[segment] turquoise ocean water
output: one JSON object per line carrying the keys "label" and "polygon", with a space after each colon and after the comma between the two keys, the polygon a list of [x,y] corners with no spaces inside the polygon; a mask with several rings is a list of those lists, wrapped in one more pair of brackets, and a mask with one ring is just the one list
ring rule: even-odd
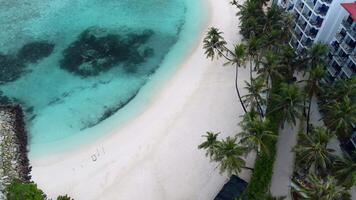
{"label": "turquoise ocean water", "polygon": [[30,136],[30,155],[34,155],[72,148],[102,136],[133,118],[142,111],[156,91],[171,75],[193,45],[204,23],[205,11],[204,6],[200,0],[53,0],[11,0],[0,0],[0,102],[20,103],[25,108],[27,128]]}

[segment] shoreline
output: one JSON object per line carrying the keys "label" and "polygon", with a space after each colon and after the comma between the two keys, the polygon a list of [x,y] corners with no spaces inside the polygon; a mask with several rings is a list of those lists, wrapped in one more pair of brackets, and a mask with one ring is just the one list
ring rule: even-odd
{"label": "shoreline", "polygon": [[[156,99],[159,94],[165,87],[165,85],[175,73],[179,70],[179,66],[199,47],[200,37],[206,31],[204,26],[208,23],[210,17],[208,14],[210,10],[210,5],[203,4],[203,0],[198,0],[197,4],[202,4],[201,9],[196,9],[194,5],[193,13],[196,12],[193,16],[200,14],[205,17],[201,17],[196,21],[192,22],[192,16],[189,16],[189,22],[184,24],[180,31],[178,38],[179,38],[166,54],[159,64],[160,66],[146,82],[137,92],[134,97],[127,104],[116,111],[109,117],[94,126],[88,128],[80,131],[72,136],[66,137],[50,142],[38,143],[30,144],[29,157],[37,159],[42,157],[46,158],[48,154],[55,155],[61,155],[64,153],[70,153],[84,147],[89,146],[104,137],[111,136],[114,126],[115,132],[131,123],[136,118],[144,112]],[[193,32],[195,34],[194,38],[190,37]],[[191,15],[192,11],[187,15]],[[47,150],[43,153],[43,149]],[[178,42],[181,40],[185,42]]]}
{"label": "shoreline", "polygon": [[[68,194],[76,199],[152,199],[156,200],[175,199],[212,199],[224,183],[227,178],[219,174],[215,164],[205,157],[204,152],[197,149],[198,144],[202,142],[201,136],[207,131],[221,131],[223,136],[236,134],[238,127],[239,115],[243,113],[234,91],[234,67],[222,67],[223,60],[213,62],[205,57],[202,42],[208,27],[215,26],[225,32],[225,39],[229,42],[236,41],[240,39],[237,33],[238,20],[235,15],[236,11],[227,1],[221,2],[209,0],[209,17],[208,21],[200,32],[199,39],[191,48],[182,62],[165,83],[155,95],[141,114],[110,133],[99,138],[92,143],[71,152],[30,159],[32,167],[32,178],[51,198],[59,194]],[[248,77],[248,70],[241,69],[239,82],[240,86]],[[250,174],[246,171],[242,171],[241,177],[248,180]],[[248,157],[247,166],[253,162],[253,157]],[[160,86],[152,86],[156,89]]]}

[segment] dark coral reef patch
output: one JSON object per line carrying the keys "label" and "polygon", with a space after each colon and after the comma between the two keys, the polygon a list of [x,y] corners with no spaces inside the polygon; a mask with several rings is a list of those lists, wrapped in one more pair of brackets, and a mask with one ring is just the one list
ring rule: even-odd
{"label": "dark coral reef patch", "polygon": [[63,52],[63,58],[60,63],[61,68],[82,76],[90,76],[97,75],[102,72],[104,72],[119,64],[123,64],[130,67],[125,69],[132,72],[136,65],[144,62],[148,57],[153,55],[153,49],[146,46],[146,44],[153,34],[153,31],[147,30],[122,34],[114,34],[102,29],[91,27],[86,30],[79,35],[78,39],[71,44]]}
{"label": "dark coral reef patch", "polygon": [[44,58],[49,56],[52,52],[54,48],[54,44],[52,44],[46,41],[39,41],[35,42],[31,42],[26,44],[20,49],[16,55],[10,55],[0,54],[0,84],[8,82],[14,81],[20,77],[25,70],[27,64],[31,63],[35,63]]}
{"label": "dark coral reef patch", "polygon": [[25,66],[23,62],[15,57],[10,55],[6,55],[0,54],[0,84],[6,82],[14,81],[15,80],[19,78],[24,70]]}
{"label": "dark coral reef patch", "polygon": [[41,59],[49,56],[52,52],[55,46],[55,45],[46,41],[35,41],[37,42],[32,42],[24,45],[19,51],[17,54],[17,58],[21,60],[22,62],[27,63],[35,63]]}

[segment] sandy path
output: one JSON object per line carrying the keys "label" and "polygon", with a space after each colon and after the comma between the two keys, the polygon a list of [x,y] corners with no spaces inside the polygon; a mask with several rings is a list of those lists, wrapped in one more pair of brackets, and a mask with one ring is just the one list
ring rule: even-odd
{"label": "sandy path", "polygon": [[[71,152],[45,158],[34,158],[30,160],[33,167],[33,179],[50,197],[67,193],[77,200],[104,199],[137,200],[142,199],[151,200],[191,200],[205,200],[212,199],[226,180],[226,177],[220,175],[215,169],[216,165],[208,161],[203,152],[197,149],[198,144],[202,142],[201,135],[208,131],[221,131],[224,136],[236,134],[238,127],[239,116],[243,113],[234,90],[234,69],[230,67],[221,67],[224,61],[212,62],[204,57],[202,47],[203,33],[196,48],[154,99],[153,103],[145,109],[145,111],[125,126],[91,144]],[[211,18],[206,27],[215,26],[223,30],[227,41],[235,41],[239,40],[237,32],[238,20],[235,16],[236,10],[230,5],[228,0],[224,1],[209,0]],[[245,70],[240,71],[240,77],[247,79],[249,73]],[[248,179],[249,173],[243,170],[241,177]],[[96,162],[92,160],[92,154],[96,154]],[[248,158],[250,167],[253,158]],[[242,78],[239,85],[243,84]]]}

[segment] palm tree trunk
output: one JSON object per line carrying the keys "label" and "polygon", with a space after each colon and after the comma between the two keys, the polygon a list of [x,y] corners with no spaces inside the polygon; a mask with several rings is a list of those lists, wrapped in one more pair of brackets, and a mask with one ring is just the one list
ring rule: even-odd
{"label": "palm tree trunk", "polygon": [[308,108],[307,119],[307,134],[309,134],[310,130],[310,120],[311,106],[313,95],[310,95]]}
{"label": "palm tree trunk", "polygon": [[261,120],[261,122],[263,117],[264,119],[264,116],[262,108],[257,98],[255,98],[257,105],[258,108],[260,113]]}
{"label": "palm tree trunk", "polygon": [[247,110],[242,100],[241,95],[239,90],[237,81],[238,79],[238,69],[239,67],[236,63],[236,67],[235,82],[235,88],[239,99],[242,107],[245,113],[247,113]]}
{"label": "palm tree trunk", "polygon": [[253,80],[252,73],[252,61],[253,59],[252,58],[254,57],[250,58],[250,67],[249,65],[250,71],[250,84],[252,84],[252,78]]}
{"label": "palm tree trunk", "polygon": [[266,96],[267,106],[268,104],[270,91],[269,80],[270,76],[267,75],[266,82],[267,91],[266,92]]}
{"label": "palm tree trunk", "polygon": [[244,166],[246,167],[240,167],[243,169],[247,169],[253,171],[255,169],[253,168],[248,167]]}

